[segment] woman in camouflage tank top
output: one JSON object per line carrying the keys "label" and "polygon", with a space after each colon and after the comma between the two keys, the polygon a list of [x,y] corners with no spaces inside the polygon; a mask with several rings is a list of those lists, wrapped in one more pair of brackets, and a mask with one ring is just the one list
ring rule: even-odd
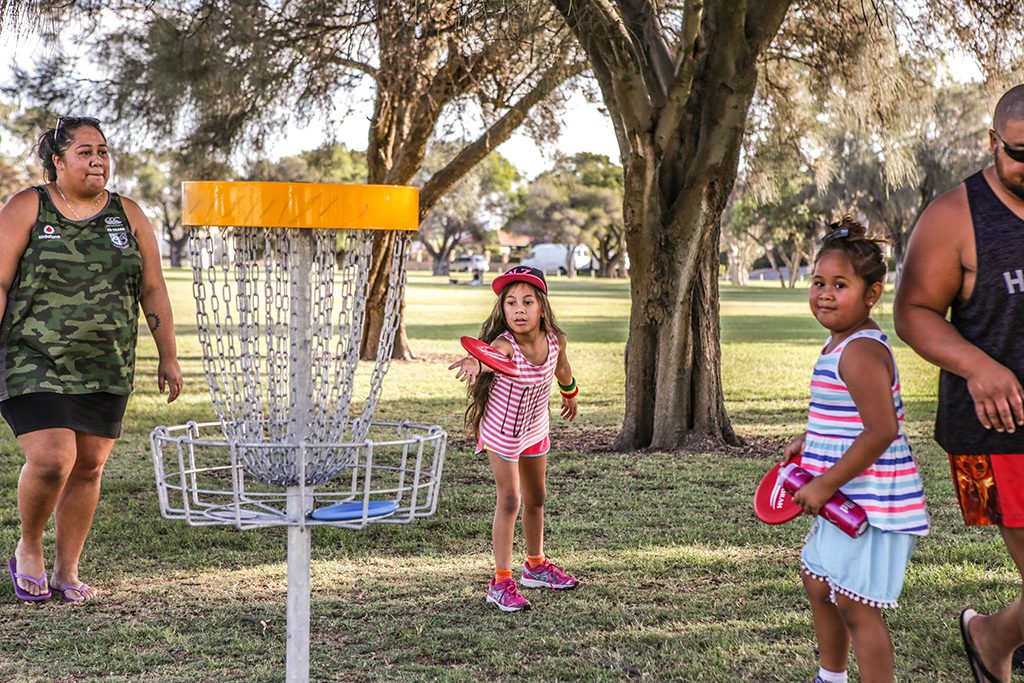
{"label": "woman in camouflage tank top", "polygon": [[[0,413],[12,428],[25,455],[17,490],[22,535],[8,566],[17,596],[24,600],[45,600],[57,592],[66,603],[92,599],[97,592],[79,579],[79,559],[96,510],[103,467],[120,432],[121,422],[133,381],[140,304],[159,351],[158,386],[169,391],[168,403],[178,398],[183,380],[177,360],[170,303],[160,267],[159,245],[149,222],[136,202],[105,190],[110,168],[107,143],[95,118],[63,117],[40,137],[38,150],[48,183],[16,193],[0,212]],[[55,519],[56,540],[52,576],[48,579],[42,541],[43,528],[52,513]]]}

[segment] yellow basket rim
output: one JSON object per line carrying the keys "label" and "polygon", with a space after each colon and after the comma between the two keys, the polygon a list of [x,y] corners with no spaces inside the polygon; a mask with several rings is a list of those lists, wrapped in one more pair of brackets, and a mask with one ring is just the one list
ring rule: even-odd
{"label": "yellow basket rim", "polygon": [[419,189],[414,187],[394,185],[254,181],[184,181],[182,185],[182,223],[191,226],[277,228],[358,229],[404,231],[416,231],[419,224]]}

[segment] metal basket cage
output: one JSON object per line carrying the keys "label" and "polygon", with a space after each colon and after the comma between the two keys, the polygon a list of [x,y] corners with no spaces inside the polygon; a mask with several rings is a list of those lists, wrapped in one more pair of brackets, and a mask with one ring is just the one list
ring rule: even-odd
{"label": "metal basket cage", "polygon": [[[271,526],[332,526],[359,529],[370,523],[402,524],[434,514],[437,504],[447,436],[439,426],[416,425],[405,422],[371,422],[368,439],[344,443],[250,443],[225,439],[222,422],[191,423],[174,427],[159,427],[150,435],[161,513],[166,519],[183,520],[192,526],[231,525],[243,529]],[[278,452],[293,451],[293,462],[313,464],[322,460],[321,453],[345,452],[345,463],[330,482],[314,486],[300,484],[287,490],[266,483],[248,473],[244,460],[261,449]],[[309,516],[315,509],[340,503],[362,503],[361,516],[350,520],[319,520]],[[391,501],[397,508],[385,516],[372,516],[370,501]],[[305,511],[303,515],[289,514],[289,509]],[[308,483],[303,465],[299,478]]]}

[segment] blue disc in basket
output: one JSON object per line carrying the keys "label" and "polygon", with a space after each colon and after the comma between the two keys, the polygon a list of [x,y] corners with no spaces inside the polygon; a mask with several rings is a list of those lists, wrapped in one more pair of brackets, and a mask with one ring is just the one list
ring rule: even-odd
{"label": "blue disc in basket", "polygon": [[341,503],[317,509],[310,514],[313,519],[324,521],[349,521],[362,519],[364,515],[368,518],[377,518],[387,516],[394,513],[398,508],[398,503],[394,501],[372,500],[365,505],[362,501]]}

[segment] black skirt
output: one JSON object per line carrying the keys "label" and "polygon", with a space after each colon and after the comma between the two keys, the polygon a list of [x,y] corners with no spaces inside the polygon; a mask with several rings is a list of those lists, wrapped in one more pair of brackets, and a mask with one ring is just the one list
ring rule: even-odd
{"label": "black skirt", "polygon": [[121,424],[129,396],[102,392],[74,395],[45,392],[36,392],[13,397],[0,402],[0,413],[17,436],[42,429],[61,428],[108,438],[119,438],[121,431]]}

